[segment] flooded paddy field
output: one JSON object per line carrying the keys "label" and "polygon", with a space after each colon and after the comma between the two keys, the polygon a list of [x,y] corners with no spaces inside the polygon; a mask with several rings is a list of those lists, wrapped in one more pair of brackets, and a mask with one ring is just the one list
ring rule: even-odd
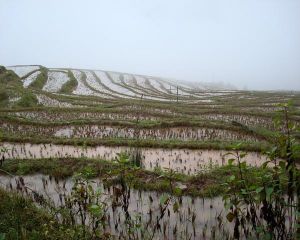
{"label": "flooded paddy field", "polygon": [[[134,120],[145,120],[156,121],[164,119],[171,120],[175,118],[185,119],[188,121],[192,119],[199,120],[218,121],[231,123],[232,121],[240,123],[247,126],[263,126],[270,129],[274,129],[274,124],[272,120],[272,115],[261,115],[262,112],[258,110],[256,113],[249,114],[249,112],[229,113],[209,110],[196,112],[184,113],[180,111],[164,111],[164,109],[148,110],[141,107],[127,111],[124,111],[124,108],[118,110],[118,108],[114,108],[109,111],[101,112],[78,111],[74,112],[68,111],[69,112],[53,111],[45,111],[41,110],[37,111],[22,111],[6,112],[7,116],[10,116],[21,119],[25,119],[37,121],[50,121],[57,122],[64,121],[87,120],[125,120],[129,121]],[[5,115],[3,112],[2,115]]]}
{"label": "flooded paddy field", "polygon": [[[214,198],[195,198],[184,196],[179,198],[173,198],[166,209],[166,213],[161,220],[159,229],[155,235],[155,239],[199,239],[203,237],[209,238],[211,235],[211,228],[216,228],[221,224],[221,228],[214,231],[221,231],[230,232],[230,223],[225,224],[225,219],[223,209],[223,202],[220,197]],[[66,205],[66,200],[71,194],[74,184],[74,180],[70,178],[62,180],[55,179],[49,176],[37,174],[30,176],[23,176],[24,185],[20,187],[18,178],[0,175],[0,181],[3,187],[10,191],[14,190],[26,196],[33,198],[32,190],[41,194],[46,199],[50,200],[57,207],[62,207]],[[90,180],[92,188],[101,190],[101,201],[105,201],[106,205],[105,212],[105,217],[107,220],[104,230],[115,236],[122,236],[126,231],[126,214],[123,209],[123,196],[118,196],[116,193],[120,186],[105,187],[101,181],[96,179]],[[128,212],[131,219],[141,217],[141,225],[154,227],[157,219],[161,214],[161,194],[149,191],[141,191],[130,189],[128,196]],[[173,208],[174,202],[178,202],[178,210]],[[88,215],[85,221],[87,225],[90,219]],[[80,223],[79,216],[76,220]],[[27,190],[24,186],[28,187]]]}
{"label": "flooded paddy field", "polygon": [[11,112],[7,115],[25,119],[30,119],[42,121],[46,120],[57,121],[79,120],[80,119],[97,120],[101,119],[122,120],[135,120],[138,118],[142,120],[156,120],[160,118],[171,118],[179,114],[173,114],[169,111],[165,111],[161,110],[156,112],[157,114],[151,112],[147,112],[143,114],[138,114],[131,112],[124,112],[116,111],[114,114],[113,110],[109,112],[93,112],[81,111],[71,112],[39,111],[29,111]]}
{"label": "flooded paddy field", "polygon": [[[5,175],[0,175],[0,184],[8,191],[13,191],[24,196],[33,199],[38,207],[40,203],[45,208],[50,207],[64,210],[68,209],[77,213],[72,216],[76,224],[83,224],[89,226],[93,221],[93,215],[89,212],[84,212],[84,219],[79,213],[80,205],[72,204],[72,199],[81,188],[89,186],[91,192],[98,192],[97,199],[98,204],[102,206],[102,215],[105,220],[102,224],[103,232],[109,232],[114,239],[126,237],[127,230],[130,221],[135,222],[142,227],[135,230],[140,239],[143,235],[150,236],[154,239],[211,239],[217,237],[217,239],[233,239],[234,233],[234,224],[227,221],[223,201],[221,197],[209,198],[203,198],[184,196],[179,197],[171,196],[163,196],[157,192],[136,190],[128,188],[124,189],[119,185],[107,186],[100,180],[96,179],[92,179],[75,184],[76,179],[72,178],[62,179],[59,180],[47,175],[36,174],[32,175],[19,177],[13,177]],[[290,211],[286,215],[285,223],[287,227],[294,227],[295,213]],[[168,204],[163,203],[163,197],[168,198]],[[247,239],[243,233],[239,239]],[[58,212],[58,219],[62,218]]]}
{"label": "flooded paddy field", "polygon": [[99,139],[108,138],[140,139],[171,140],[176,140],[187,141],[196,140],[200,141],[217,140],[222,140],[226,141],[230,140],[251,141],[253,142],[262,141],[263,137],[256,135],[256,134],[238,129],[227,129],[203,127],[164,127],[166,128],[156,127],[147,128],[124,126],[94,125],[92,124],[87,125],[81,124],[82,125],[64,126],[51,126],[20,124],[15,123],[13,124],[7,122],[0,124],[2,131],[11,134],[22,136],[36,136],[66,138],[101,138]]}
{"label": "flooded paddy field", "polygon": [[[168,149],[140,148],[143,167],[149,170],[153,170],[156,168],[166,169],[165,168],[174,170],[180,173],[189,174],[197,174],[198,172],[205,171],[213,166],[221,166],[226,165],[230,156],[226,156],[226,154],[231,151],[219,150],[201,150],[179,149]],[[4,155],[5,158],[12,159],[24,159],[55,158],[65,158],[69,157],[76,158],[84,157],[91,158],[95,158],[107,160],[116,160],[121,152],[125,152],[130,153],[134,148],[124,147],[110,147],[108,146],[86,147],[66,145],[44,144],[37,144],[25,143],[21,144],[17,143],[4,143],[3,146],[9,150]],[[248,152],[244,159],[249,165],[255,166],[259,166],[267,160],[266,156],[255,152]]]}
{"label": "flooded paddy field", "polygon": [[[293,182],[292,186],[298,186],[297,162],[300,154],[290,152],[298,148],[300,137],[298,128],[300,121],[300,94],[296,92],[278,92],[246,91],[210,88],[206,84],[198,88],[193,85],[176,83],[172,80],[154,77],[100,70],[49,68],[37,65],[33,66],[14,66],[0,69],[0,88],[5,89],[0,96],[0,172],[7,174],[0,176],[0,196],[9,196],[17,205],[26,198],[30,198],[38,208],[56,219],[59,227],[68,222],[66,233],[74,230],[72,220],[76,225],[83,225],[89,228],[84,234],[90,231],[94,236],[86,239],[100,239],[95,236],[101,233],[101,240],[109,235],[119,239],[226,239],[245,239],[248,233],[258,239],[293,239],[296,223],[295,214],[298,198],[287,200],[287,194],[297,192],[286,183]],[[5,204],[13,202],[8,200],[0,208],[9,218],[13,213],[9,209],[21,209],[14,218],[18,219],[24,209],[13,206],[4,209]],[[0,218],[0,240],[2,232],[9,233],[1,228],[5,224],[11,224]],[[62,177],[58,179],[40,173],[50,174]],[[95,173],[91,178],[82,178],[87,174]],[[27,174],[33,174],[21,177],[12,174]],[[43,229],[49,226],[49,222],[43,223]],[[92,231],[97,224],[98,233]],[[63,216],[66,211],[71,219]],[[211,196],[211,198],[199,198],[199,196]],[[293,101],[293,106],[285,102]],[[45,200],[53,204],[51,208]],[[84,239],[80,234],[76,239]],[[25,197],[19,202],[19,196]]]}

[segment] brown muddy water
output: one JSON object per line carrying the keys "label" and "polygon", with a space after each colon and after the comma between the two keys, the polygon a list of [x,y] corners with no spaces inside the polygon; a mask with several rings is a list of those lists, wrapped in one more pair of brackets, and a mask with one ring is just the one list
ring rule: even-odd
{"label": "brown muddy water", "polygon": [[183,141],[196,140],[206,141],[209,140],[233,140],[257,142],[258,141],[263,141],[264,139],[258,136],[243,131],[198,127],[173,127],[149,129],[138,129],[130,127],[120,126],[98,125],[85,125],[63,126],[45,126],[27,125],[11,123],[1,123],[0,128],[10,134],[16,134],[19,136],[24,136],[33,135],[37,136],[63,138],[98,138],[102,139],[107,138],[120,138],[131,139],[135,138],[142,139],[167,140],[175,139]]}
{"label": "brown muddy water", "polygon": [[[142,164],[145,169],[149,170],[153,170],[157,167],[164,169],[166,168],[174,170],[180,173],[191,175],[212,168],[210,167],[226,165],[229,158],[233,157],[229,155],[225,156],[229,151],[221,150],[201,150],[179,149],[146,148],[140,148],[142,157]],[[3,143],[2,145],[9,150],[4,155],[5,158],[14,159],[28,159],[51,158],[64,158],[68,157],[77,158],[84,157],[91,158],[95,158],[107,160],[115,160],[121,152],[125,152],[130,153],[133,149],[129,147],[115,147],[105,146],[87,147],[66,145],[44,144],[18,143]],[[248,152],[247,156],[243,159],[248,164],[254,166],[259,166],[267,160],[266,156],[260,154],[255,152]]]}
{"label": "brown muddy water", "polygon": [[[227,221],[226,216],[229,211],[224,208],[224,203],[221,197],[209,198],[197,198],[186,196],[178,197],[170,196],[170,202],[166,205],[162,204],[162,197],[165,193],[128,189],[125,195],[118,195],[121,188],[119,185],[107,187],[98,179],[92,179],[89,183],[94,191],[100,192],[99,198],[101,203],[104,203],[102,211],[106,223],[102,225],[103,232],[107,232],[113,235],[117,239],[124,239],[128,233],[128,227],[127,223],[128,219],[134,221],[139,218],[138,224],[142,227],[138,227],[133,231],[137,231],[138,239],[143,239],[140,235],[142,231],[147,229],[151,237],[154,229],[154,239],[214,239],[233,239],[233,234],[234,224]],[[46,175],[38,174],[27,176],[22,176],[22,180],[23,184],[20,184],[20,176],[15,177],[0,175],[0,187],[10,191],[14,191],[26,197],[32,198],[38,207],[44,207],[47,211],[53,207],[47,208],[45,204],[38,204],[34,193],[38,193],[55,207],[64,210],[71,209],[74,214],[75,224],[84,224],[91,227],[92,222],[92,218],[88,211],[83,223],[81,220],[77,204],[69,206],[66,202],[74,197],[74,178],[69,178],[61,180]],[[296,214],[292,211],[287,211],[285,218],[287,229],[291,228],[295,228],[296,220]],[[157,219],[161,217],[163,206],[167,207],[165,213],[157,226]],[[245,235],[241,234],[240,239],[245,239]],[[174,203],[178,203],[178,208],[174,208]],[[62,219],[58,216],[58,222]]]}
{"label": "brown muddy water", "polygon": [[[224,212],[224,205],[221,197],[213,198],[193,198],[185,196],[180,198],[173,198],[167,208],[166,213],[160,222],[161,230],[155,233],[155,239],[209,239],[211,234],[211,228],[214,231],[228,231],[232,226],[223,218]],[[148,225],[150,228],[154,228],[157,219],[161,213],[160,200],[162,193],[147,191],[140,191],[131,189],[129,196],[129,204],[128,211],[132,220],[140,216],[141,220],[142,226]],[[23,176],[25,185],[31,189],[41,194],[47,199],[52,201],[56,207],[60,207],[66,204],[64,200],[66,196],[70,196],[74,182],[72,178],[62,180],[58,180],[46,175],[36,174],[38,175]],[[113,204],[116,199],[114,187],[104,187],[100,180],[94,179],[92,184],[93,188],[101,191],[101,199],[106,202],[107,206],[106,213],[107,224],[104,230],[116,236],[121,236],[126,232],[125,225],[125,214],[122,207],[122,198],[118,199],[120,204],[115,205]],[[21,194],[33,198],[29,191],[17,187],[17,177],[13,177],[0,175],[0,186],[10,191],[15,190]],[[173,204],[176,200],[179,204],[179,209],[175,212],[173,208]],[[89,218],[87,218],[85,224],[89,224]]]}

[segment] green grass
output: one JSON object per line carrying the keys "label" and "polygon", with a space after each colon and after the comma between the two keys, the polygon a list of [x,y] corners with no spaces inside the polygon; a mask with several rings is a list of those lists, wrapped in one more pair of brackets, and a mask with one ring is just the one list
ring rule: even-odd
{"label": "green grass", "polygon": [[40,73],[36,78],[29,86],[30,88],[41,89],[42,89],[47,81],[48,73],[48,72],[47,68],[43,67],[40,68]]}
{"label": "green grass", "polygon": [[0,92],[0,106],[2,107],[7,105],[9,101],[9,96],[7,92],[8,91],[6,91],[3,89],[1,89]]}
{"label": "green grass", "polygon": [[0,67],[0,83],[5,84],[12,84],[14,83],[21,84],[20,78],[12,71],[11,70],[7,70],[5,67],[1,66]]}
{"label": "green grass", "polygon": [[78,226],[72,226],[59,223],[47,212],[41,208],[36,207],[32,201],[13,192],[6,192],[0,188],[0,239],[7,240],[62,240],[85,239],[90,239],[89,234],[88,230],[85,238],[81,238],[82,228]]}
{"label": "green grass", "polygon": [[[75,173],[82,172],[86,169],[91,169],[93,173],[90,177],[100,177],[108,185],[119,184],[118,179],[113,178],[120,175],[123,170],[123,166],[114,162],[96,159],[78,158],[54,158],[48,159],[44,159],[7,160],[4,164],[2,169],[10,173],[18,175],[28,175],[38,173],[54,176],[61,179],[73,176]],[[189,195],[203,197],[211,197],[221,195],[225,190],[222,185],[227,177],[238,172],[238,168],[235,166],[223,166],[221,167],[213,167],[207,171],[194,176],[190,176],[178,173],[172,174],[171,178],[172,182],[180,182],[187,185],[187,189],[180,192],[180,195]],[[168,173],[160,170],[150,171],[139,168],[138,169],[129,167],[126,171],[125,178],[128,184],[134,188],[142,190],[150,190],[162,192],[170,192],[169,177]],[[249,167],[248,176],[254,181],[264,174],[268,171],[257,167]]]}
{"label": "green grass", "polygon": [[25,92],[27,93],[24,93],[20,100],[17,101],[16,106],[23,107],[32,107],[38,105],[38,101],[36,95],[34,95],[34,94],[30,92]]}
{"label": "green grass", "polygon": [[68,94],[72,94],[72,93],[76,88],[78,84],[78,83],[72,72],[69,69],[68,73],[69,81],[68,81],[61,87],[60,92],[61,93]]}

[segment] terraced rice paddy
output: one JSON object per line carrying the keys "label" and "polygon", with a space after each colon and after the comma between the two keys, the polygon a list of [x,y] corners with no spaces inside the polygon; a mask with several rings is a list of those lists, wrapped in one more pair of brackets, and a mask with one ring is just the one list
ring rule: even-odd
{"label": "terraced rice paddy", "polygon": [[[169,204],[159,222],[160,228],[154,233],[155,239],[200,239],[216,233],[216,226],[221,223],[217,232],[233,236],[233,223],[226,222],[226,210],[220,194],[224,193],[220,182],[201,179],[202,174],[227,166],[234,147],[238,144],[240,152],[247,154],[243,159],[249,167],[259,167],[268,160],[266,153],[276,142],[276,137],[281,129],[276,125],[277,111],[283,108],[277,104],[293,100],[293,107],[289,117],[290,123],[296,124],[295,130],[290,133],[299,145],[300,134],[298,130],[300,119],[300,94],[296,92],[266,92],[244,91],[211,87],[207,84],[180,83],[175,81],[152,76],[97,70],[57,68],[48,68],[41,66],[10,66],[8,71],[0,72],[1,90],[5,88],[5,93],[1,92],[0,105],[0,132],[1,148],[7,150],[0,153],[4,169],[17,162],[13,175],[27,169],[26,163],[32,160],[62,161],[70,159],[84,159],[96,161],[105,160],[113,164],[122,164],[121,157],[123,153],[130,159],[135,157],[139,159],[138,167],[150,174],[162,174],[155,179],[151,178],[147,183],[155,185],[156,180],[163,178],[167,181],[169,173],[175,174],[176,183],[182,191],[187,186],[179,181],[195,177],[194,185],[198,184],[195,195],[201,195],[210,184],[211,198],[198,198],[181,194],[179,211]],[[129,203],[128,208],[131,216],[141,216],[143,224],[155,228],[156,221],[162,213],[161,198],[168,187],[162,188],[157,192],[137,190],[129,184]],[[125,235],[125,221],[124,202],[120,203],[115,192],[124,183],[118,178],[115,184],[105,187],[105,181],[96,178],[93,187],[100,187],[103,191],[102,197],[108,197],[106,213],[107,225],[104,230],[117,238]],[[57,206],[66,204],[62,198],[69,194],[74,183],[71,178],[55,181],[50,177],[36,172],[32,175],[23,177],[30,187],[53,200]],[[16,184],[17,177],[0,176],[0,182],[11,190],[15,189],[26,195]],[[224,172],[224,183],[231,173]]]}
{"label": "terraced rice paddy", "polygon": [[[189,174],[196,174],[206,170],[214,166],[222,166],[226,164],[229,157],[225,155],[230,151],[214,150],[206,150],[170,149],[141,148],[141,153],[142,165],[149,170],[153,170],[156,168],[167,169],[171,169],[180,173]],[[87,147],[80,147],[64,145],[44,144],[18,144],[4,143],[3,146],[9,149],[4,155],[5,158],[14,159],[28,159],[35,158],[33,159],[46,158],[78,158],[83,157],[110,160],[116,160],[121,152],[131,153],[132,148],[124,147],[111,147],[107,146]],[[253,152],[249,152],[245,159],[249,165],[258,166],[266,161],[266,157],[260,154]]]}
{"label": "terraced rice paddy", "polygon": [[[208,239],[211,235],[210,231],[205,230],[216,225],[218,216],[223,208],[223,204],[221,198],[207,199],[182,197],[180,203],[182,207],[179,212],[174,212],[171,206],[166,210],[170,213],[162,219],[163,230],[165,238],[170,239],[181,236],[183,238],[190,237],[193,239],[199,239],[204,233]],[[66,179],[63,181],[58,181],[48,176],[40,175],[34,175],[32,176],[27,176],[23,179],[31,188],[38,192],[42,193],[44,197],[51,197],[57,207],[65,204],[65,197],[71,194],[73,184],[72,179]],[[137,213],[141,214],[143,222],[151,225],[155,225],[155,221],[160,215],[160,211],[159,202],[160,196],[157,192],[131,190],[130,194],[129,211],[131,216]],[[114,187],[105,188],[99,180],[95,179],[93,185],[94,189],[98,188],[103,190],[105,194],[104,201],[110,202],[109,207],[106,211],[106,217],[110,223],[106,227],[106,231],[112,232],[114,235],[122,237],[126,231],[125,218],[121,206],[111,207],[114,200]],[[8,189],[12,188],[16,189],[16,179],[0,176],[0,180]],[[192,224],[191,219],[194,219]],[[176,232],[174,234],[174,228]]]}

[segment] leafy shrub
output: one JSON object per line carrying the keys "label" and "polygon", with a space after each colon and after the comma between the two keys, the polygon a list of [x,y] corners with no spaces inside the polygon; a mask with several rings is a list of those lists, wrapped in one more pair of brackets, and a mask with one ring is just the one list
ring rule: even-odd
{"label": "leafy shrub", "polygon": [[0,102],[7,101],[8,100],[9,96],[5,90],[0,90]]}
{"label": "leafy shrub", "polygon": [[29,92],[25,94],[21,97],[21,99],[17,102],[17,106],[24,107],[29,107],[36,106],[38,103],[38,101],[35,95]]}

